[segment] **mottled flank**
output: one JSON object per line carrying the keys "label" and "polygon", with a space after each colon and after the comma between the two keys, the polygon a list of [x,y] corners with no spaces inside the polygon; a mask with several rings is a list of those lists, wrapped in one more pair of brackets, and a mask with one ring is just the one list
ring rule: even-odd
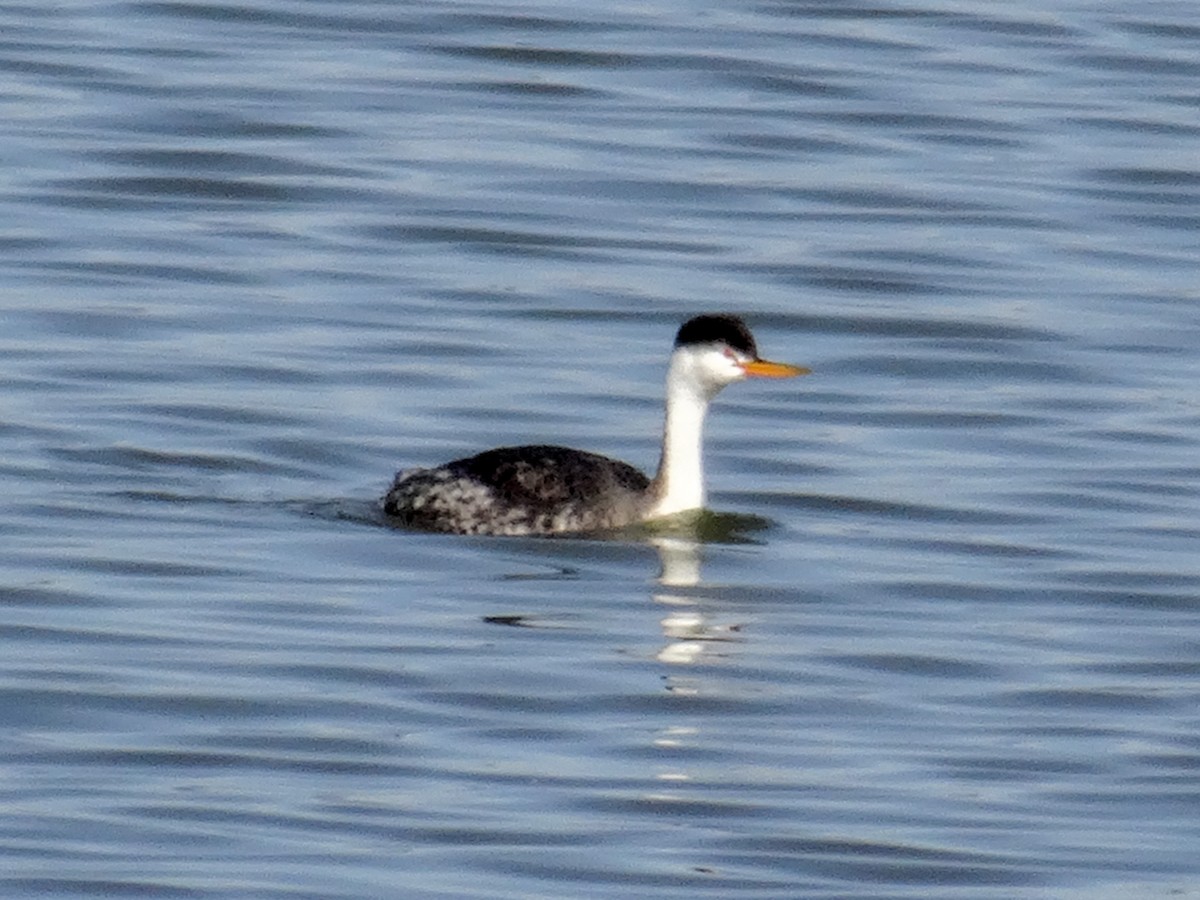
{"label": "mottled flank", "polygon": [[650,482],[642,472],[620,461],[564,447],[539,445],[499,448],[430,469],[417,469],[398,473],[384,500],[384,512],[413,527],[451,533],[507,535],[542,534],[606,529],[623,526],[644,519]]}

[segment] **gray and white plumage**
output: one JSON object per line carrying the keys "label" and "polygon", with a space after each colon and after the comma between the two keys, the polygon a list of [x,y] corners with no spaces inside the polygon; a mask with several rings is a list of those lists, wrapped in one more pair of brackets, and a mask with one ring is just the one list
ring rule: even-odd
{"label": "gray and white plumage", "polygon": [[400,473],[385,498],[384,511],[415,527],[469,534],[503,534],[509,535],[600,530],[618,527],[642,519],[650,480],[633,466],[606,457],[558,446],[541,445],[498,448],[435,468]]}
{"label": "gray and white plumage", "polygon": [[750,376],[783,377],[804,374],[808,370],[759,359],[753,337],[739,318],[727,315],[701,315],[688,320],[678,331],[667,377],[667,411],[661,462],[654,480],[623,461],[551,444],[498,448],[432,468],[398,472],[383,502],[384,512],[406,525],[436,531],[466,534],[524,535],[606,530],[702,507],[705,499],[701,454],[702,429],[708,403],[727,384]]}

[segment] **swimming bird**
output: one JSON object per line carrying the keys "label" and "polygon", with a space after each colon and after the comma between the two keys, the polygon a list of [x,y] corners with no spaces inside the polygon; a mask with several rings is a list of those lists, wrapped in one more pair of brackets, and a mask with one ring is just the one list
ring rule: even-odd
{"label": "swimming bird", "polygon": [[653,480],[631,465],[601,455],[554,445],[501,447],[432,468],[401,471],[396,476],[382,503],[385,513],[410,526],[447,533],[509,535],[546,534],[610,529],[703,508],[706,498],[702,465],[702,430],[709,403],[726,385],[750,377],[786,378],[809,373],[809,369],[760,359],[752,334],[740,317],[724,314],[705,314],[689,319],[677,331],[666,380],[666,411],[660,464]]}

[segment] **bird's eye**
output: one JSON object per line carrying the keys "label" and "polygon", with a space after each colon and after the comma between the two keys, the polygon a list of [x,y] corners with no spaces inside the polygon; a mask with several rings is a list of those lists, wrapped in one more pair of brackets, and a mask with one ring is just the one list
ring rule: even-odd
{"label": "bird's eye", "polygon": [[737,362],[737,356],[733,349],[725,345],[722,349],[724,356],[732,361]]}

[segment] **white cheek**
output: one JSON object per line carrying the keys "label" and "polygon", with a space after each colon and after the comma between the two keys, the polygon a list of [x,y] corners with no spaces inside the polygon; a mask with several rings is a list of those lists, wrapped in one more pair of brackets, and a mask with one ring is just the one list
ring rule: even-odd
{"label": "white cheek", "polygon": [[721,372],[721,379],[726,383],[738,380],[746,377],[746,373],[740,364],[734,359],[725,357],[722,359]]}
{"label": "white cheek", "polygon": [[728,363],[724,358],[715,355],[706,357],[701,361],[698,367],[701,381],[708,384],[719,383],[725,380]]}
{"label": "white cheek", "polygon": [[724,356],[713,356],[704,360],[703,366],[704,382],[716,389],[745,377],[745,372],[736,361]]}

